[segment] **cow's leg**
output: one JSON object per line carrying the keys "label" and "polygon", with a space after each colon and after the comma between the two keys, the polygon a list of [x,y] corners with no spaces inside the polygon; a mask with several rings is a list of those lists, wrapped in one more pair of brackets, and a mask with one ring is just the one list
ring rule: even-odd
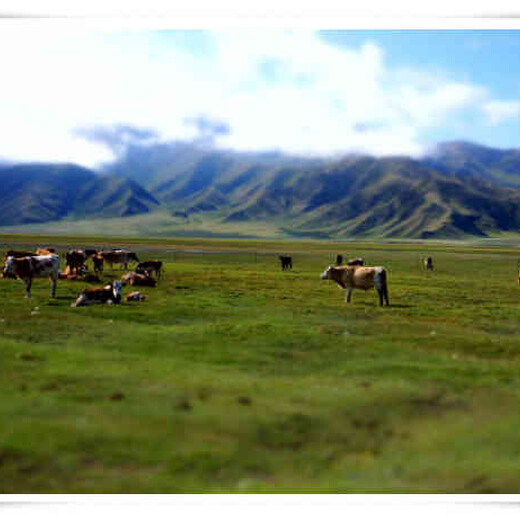
{"label": "cow's leg", "polygon": [[25,279],[24,282],[25,282],[26,292],[26,298],[30,298],[30,293],[32,282],[32,280],[30,279]]}
{"label": "cow's leg", "polygon": [[386,284],[385,284],[383,288],[384,298],[385,298],[386,306],[389,306],[388,290]]}
{"label": "cow's leg", "polygon": [[51,296],[52,298],[56,298],[56,288],[57,282],[56,278],[52,277],[51,278]]}
{"label": "cow's leg", "polygon": [[383,299],[384,289],[379,287],[377,287],[377,291],[379,296],[379,300],[380,306],[383,306]]}
{"label": "cow's leg", "polygon": [[349,303],[351,302],[352,290],[354,289],[350,288],[347,288],[346,291],[346,302]]}

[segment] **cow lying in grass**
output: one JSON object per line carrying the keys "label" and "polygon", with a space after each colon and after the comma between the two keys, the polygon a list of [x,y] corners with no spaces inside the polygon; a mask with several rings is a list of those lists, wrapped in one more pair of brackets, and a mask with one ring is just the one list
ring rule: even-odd
{"label": "cow lying in grass", "polygon": [[132,286],[142,286],[155,287],[156,282],[151,276],[134,272],[129,272],[131,273],[127,273],[121,277],[121,281],[125,284],[129,284]]}
{"label": "cow lying in grass", "polygon": [[73,273],[59,272],[59,280],[78,281],[90,283],[100,283],[101,279],[97,275],[91,274],[85,273],[87,274],[77,274]]}
{"label": "cow lying in grass", "polygon": [[74,307],[85,306],[91,304],[117,304],[121,303],[121,294],[122,286],[121,282],[115,281],[116,282],[111,282],[104,286],[100,287],[85,289],[71,306]]}
{"label": "cow lying in grass", "polygon": [[134,301],[138,302],[142,302],[146,299],[146,295],[142,294],[138,291],[134,291],[126,296],[125,301],[128,302]]}
{"label": "cow lying in grass", "polygon": [[380,305],[383,306],[383,298],[388,306],[389,304],[386,277],[386,270],[382,267],[337,266],[329,266],[321,275],[321,280],[331,280],[336,282],[341,288],[346,289],[346,302],[350,303],[353,289],[359,289],[368,290],[376,286],[379,297]]}
{"label": "cow lying in grass", "polygon": [[19,258],[12,256],[8,256],[4,268],[3,277],[8,278],[13,276],[24,281],[26,288],[26,298],[30,298],[30,292],[33,278],[40,278],[49,277],[51,281],[51,297],[56,298],[56,284],[59,274],[59,256],[51,253],[50,255],[30,256]]}

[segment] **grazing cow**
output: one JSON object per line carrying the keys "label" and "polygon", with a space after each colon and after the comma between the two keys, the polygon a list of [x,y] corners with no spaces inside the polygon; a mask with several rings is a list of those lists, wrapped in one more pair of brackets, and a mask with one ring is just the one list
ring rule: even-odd
{"label": "grazing cow", "polygon": [[121,280],[124,284],[128,283],[132,286],[142,286],[155,287],[156,282],[151,276],[138,273],[134,272],[130,272],[122,276]]}
{"label": "grazing cow", "polygon": [[149,260],[151,261],[140,262],[137,266],[135,270],[136,273],[149,275],[150,277],[152,272],[155,272],[158,280],[161,278],[163,264],[161,261],[153,260]]}
{"label": "grazing cow", "polygon": [[364,264],[364,259],[360,257],[357,257],[359,258],[349,259],[346,265],[349,266],[363,266]]}
{"label": "grazing cow", "polygon": [[22,251],[12,250],[8,250],[6,254],[6,258],[9,257],[20,258],[32,256],[38,256],[37,254],[33,252]]}
{"label": "grazing cow", "polygon": [[118,249],[114,249],[109,251],[102,251],[97,254],[110,265],[111,270],[114,263],[120,263],[121,269],[124,265],[124,270],[128,269],[128,264],[130,261],[134,262],[139,263],[139,259],[135,253],[127,250]]}
{"label": "grazing cow", "polygon": [[138,291],[134,291],[126,296],[125,300],[126,302],[135,301],[140,302],[145,300],[146,299],[146,295],[142,294]]}
{"label": "grazing cow", "polygon": [[283,271],[288,269],[292,269],[292,257],[288,256],[280,255],[279,258],[281,265],[282,272]]}
{"label": "grazing cow", "polygon": [[103,266],[104,262],[103,257],[98,254],[96,254],[91,257],[93,264],[95,274],[99,274],[103,272]]}
{"label": "grazing cow", "polygon": [[382,267],[336,266],[329,266],[321,275],[321,280],[334,280],[341,288],[346,289],[346,303],[350,302],[353,289],[360,289],[367,290],[376,287],[379,297],[380,305],[383,306],[383,297],[388,307],[389,303],[385,269]]}
{"label": "grazing cow", "polygon": [[85,306],[91,304],[117,304],[121,303],[121,294],[122,286],[121,282],[115,281],[116,282],[111,282],[104,286],[100,287],[85,289],[71,306],[74,307]]}
{"label": "grazing cow", "polygon": [[56,283],[58,279],[59,269],[59,256],[51,253],[50,255],[30,256],[19,258],[12,256],[8,257],[3,272],[4,278],[14,274],[16,278],[24,281],[26,288],[26,298],[30,298],[30,292],[33,278],[49,277],[51,281],[51,297],[56,298]]}
{"label": "grazing cow", "polygon": [[338,266],[342,265],[343,261],[343,256],[340,254],[339,253],[336,257],[336,266]]}
{"label": "grazing cow", "polygon": [[69,250],[66,254],[66,266],[70,267],[70,272],[73,273],[79,274],[79,270],[84,267],[86,262],[87,258],[85,251],[81,250]]}
{"label": "grazing cow", "polygon": [[433,271],[434,267],[433,266],[433,258],[431,257],[426,257],[428,258],[424,259],[424,266],[427,271]]}

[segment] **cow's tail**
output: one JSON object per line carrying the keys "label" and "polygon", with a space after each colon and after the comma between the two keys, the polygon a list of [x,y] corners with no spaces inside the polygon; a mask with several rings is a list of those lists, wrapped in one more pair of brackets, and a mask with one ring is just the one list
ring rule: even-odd
{"label": "cow's tail", "polygon": [[388,307],[389,303],[387,283],[387,274],[385,268],[380,268],[380,270],[377,274],[377,283],[376,287],[379,295],[380,306],[383,306],[383,299]]}

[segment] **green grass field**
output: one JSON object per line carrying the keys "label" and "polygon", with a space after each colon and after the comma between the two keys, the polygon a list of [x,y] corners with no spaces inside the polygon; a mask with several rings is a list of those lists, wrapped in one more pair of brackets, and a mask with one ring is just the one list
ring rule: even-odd
{"label": "green grass field", "polygon": [[[159,258],[166,263],[166,275],[156,288],[142,288],[148,301],[117,306],[69,307],[85,284],[59,281],[56,300],[51,300],[49,280],[35,280],[31,300],[25,300],[23,282],[0,278],[0,491],[4,493],[249,493],[253,492],[428,493],[518,493],[520,489],[520,291],[517,280],[519,251],[512,248],[403,243],[392,244],[188,239],[122,239],[1,235],[1,258],[7,249],[54,245],[62,251],[71,246],[125,246],[137,251],[141,259]],[[387,267],[391,307],[380,309],[375,291],[354,292],[352,305],[345,305],[343,291],[318,276],[337,254],[365,257],[367,264]],[[293,271],[281,272],[277,260],[278,253],[293,255]],[[422,271],[420,258],[432,254],[436,268],[432,274]],[[119,278],[123,272],[107,270],[104,279]]]}

